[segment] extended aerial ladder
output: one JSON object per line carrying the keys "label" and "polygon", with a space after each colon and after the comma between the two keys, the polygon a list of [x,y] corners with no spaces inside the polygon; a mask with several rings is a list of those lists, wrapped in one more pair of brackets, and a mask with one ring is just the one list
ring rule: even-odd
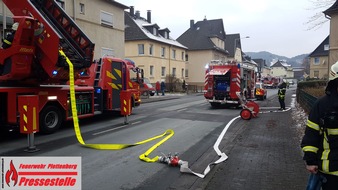
{"label": "extended aerial ladder", "polygon": [[[74,65],[75,72],[75,76],[79,77],[86,74],[87,70],[91,65],[93,61],[94,44],[89,39],[77,25],[54,0],[3,0],[4,4],[8,7],[13,14],[14,22],[19,22],[18,35],[13,42],[11,47],[0,51],[0,66],[5,68],[6,72],[0,73],[0,81],[16,81],[21,80],[23,83],[25,80],[36,81],[36,84],[53,83],[63,83],[69,79],[68,65],[64,57],[60,55],[59,50],[62,50]],[[23,61],[23,54],[36,55],[30,57],[29,61]],[[21,41],[28,41],[26,49],[22,49],[22,45]],[[25,63],[25,69],[18,69]],[[34,32],[34,39],[32,39],[32,32]],[[14,57],[21,57],[21,61]],[[12,58],[11,62],[5,59]],[[19,71],[21,73],[15,73]]]}

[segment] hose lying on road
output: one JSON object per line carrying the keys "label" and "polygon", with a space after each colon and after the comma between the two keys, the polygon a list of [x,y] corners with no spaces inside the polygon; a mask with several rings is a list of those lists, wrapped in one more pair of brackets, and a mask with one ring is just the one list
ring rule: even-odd
{"label": "hose lying on road", "polygon": [[[67,62],[69,66],[70,90],[71,108],[73,119],[74,128],[77,139],[80,144],[86,147],[103,150],[118,150],[142,144],[167,136],[151,147],[144,153],[139,156],[140,160],[147,162],[155,162],[159,161],[159,156],[155,156],[154,158],[147,157],[158,147],[174,135],[174,131],[171,129],[166,130],[163,134],[158,135],[133,144],[86,144],[82,137],[80,129],[78,122],[78,119],[76,105],[75,91],[74,80],[73,65],[70,60],[66,56],[63,51],[60,50],[61,55],[65,56]],[[204,174],[197,173],[191,170],[188,165],[188,161],[175,162],[180,165],[180,171],[183,173],[188,173],[193,174],[203,179],[210,171],[210,166],[218,164],[225,161],[229,157],[225,153],[220,151],[219,145],[225,134],[232,122],[241,117],[239,116],[234,118],[226,125],[216,141],[213,147],[217,154],[220,158],[214,162],[210,163],[206,168],[203,173]]]}

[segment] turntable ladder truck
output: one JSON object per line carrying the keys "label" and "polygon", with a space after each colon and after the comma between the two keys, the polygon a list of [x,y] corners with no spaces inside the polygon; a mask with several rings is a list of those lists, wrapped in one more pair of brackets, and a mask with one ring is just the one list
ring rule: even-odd
{"label": "turntable ladder truck", "polygon": [[123,111],[121,107],[121,94],[127,95],[130,103],[128,115],[133,107],[140,105],[140,97],[139,84],[142,80],[143,74],[132,61],[106,56],[95,61],[93,60],[94,44],[54,0],[3,0],[3,2],[13,14],[13,21],[19,23],[12,45],[6,49],[0,49],[0,127],[18,128],[23,119],[20,115],[19,111],[23,106],[19,99],[32,96],[35,98],[38,118],[39,131],[43,133],[52,133],[58,130],[64,120],[72,120],[69,79],[69,66],[66,60],[66,56],[72,63],[74,68],[75,88],[76,106],[79,119],[89,117],[113,110]]}

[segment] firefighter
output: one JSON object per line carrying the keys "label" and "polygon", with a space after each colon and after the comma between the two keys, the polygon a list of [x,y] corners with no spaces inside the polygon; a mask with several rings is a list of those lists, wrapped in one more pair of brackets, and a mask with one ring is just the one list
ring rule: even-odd
{"label": "firefighter", "polygon": [[283,81],[278,87],[279,88],[278,91],[278,98],[280,105],[280,110],[285,110],[285,100],[286,88],[286,84],[284,80]]}
{"label": "firefighter", "polygon": [[325,190],[337,189],[338,185],[338,109],[338,94],[337,90],[338,84],[338,61],[331,68],[329,80],[325,90],[325,95],[317,99],[309,114],[303,138],[301,144],[302,149],[304,153],[303,159],[306,163],[306,169],[313,175],[311,176],[320,176],[316,178],[318,179],[324,178],[322,185],[322,189]]}
{"label": "firefighter", "polygon": [[11,46],[14,39],[15,33],[17,30],[18,29],[19,23],[15,22],[12,26],[11,30],[12,28],[11,32],[6,35],[5,39],[3,39],[3,41],[2,48],[5,49],[9,48]]}

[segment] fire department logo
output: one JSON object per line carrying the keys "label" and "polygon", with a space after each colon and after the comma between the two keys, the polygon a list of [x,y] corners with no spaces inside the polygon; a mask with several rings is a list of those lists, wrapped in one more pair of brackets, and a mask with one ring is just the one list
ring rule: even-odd
{"label": "fire department logo", "polygon": [[15,186],[17,184],[18,180],[18,174],[16,169],[13,163],[13,160],[11,160],[9,168],[11,169],[7,170],[5,177],[5,181],[9,188],[10,186],[11,188],[10,183],[10,182],[14,182],[13,186]]}
{"label": "fire department logo", "polygon": [[44,189],[54,190],[65,189],[70,190],[81,189],[81,157],[0,157],[0,168],[1,172],[0,181],[0,190],[25,190],[29,189],[40,190],[46,190]]}

